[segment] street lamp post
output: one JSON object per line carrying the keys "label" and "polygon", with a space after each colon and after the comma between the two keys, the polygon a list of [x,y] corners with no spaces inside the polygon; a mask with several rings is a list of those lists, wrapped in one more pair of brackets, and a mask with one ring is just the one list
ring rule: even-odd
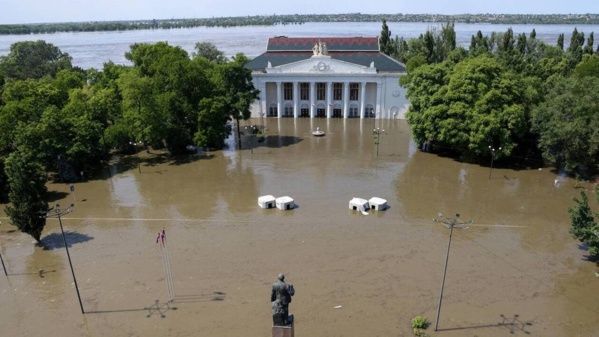
{"label": "street lamp post", "polygon": [[371,115],[372,113],[373,123],[373,128],[377,127],[376,126],[376,120],[379,115],[379,112],[375,112],[377,113],[372,112]]}
{"label": "street lamp post", "polygon": [[49,212],[41,211],[42,214],[41,217],[48,218],[58,218],[63,240],[68,259],[69,264],[74,282],[80,306],[81,312],[83,314],[85,314],[81,298],[79,291],[77,282],[72,263],[68,247],[68,245],[62,224],[61,220],[61,216],[65,215],[73,211],[74,204],[71,204],[67,209],[60,208],[60,204],[56,204],[54,208],[54,212],[48,211]]}
{"label": "street lamp post", "polygon": [[380,135],[383,134],[385,134],[385,130],[377,127],[373,131],[373,136],[374,134],[376,138],[375,142],[376,146],[376,156],[378,156],[379,152]]}
{"label": "street lamp post", "polygon": [[[493,164],[496,154],[496,149],[491,146],[488,147],[492,157],[490,166],[489,177],[488,179],[491,179],[492,170],[493,168]],[[499,151],[503,148],[499,147],[498,149]]]}
{"label": "street lamp post", "polygon": [[251,142],[250,146],[252,156],[253,154],[253,149],[255,141],[255,136],[257,133],[259,129],[258,126],[255,125],[245,126],[245,131],[250,133],[250,138]]}
{"label": "street lamp post", "polygon": [[[0,254],[0,260],[2,264],[3,269],[6,276],[8,276],[4,261],[3,260],[1,253]],[[2,224],[1,220],[0,222],[0,226]]]}
{"label": "street lamp post", "polygon": [[457,224],[457,228],[462,229],[466,229],[468,224],[472,224],[472,220],[465,222],[459,221],[460,214],[458,213],[452,218],[444,217],[439,212],[439,219],[433,219],[433,221],[443,223],[446,227],[450,229],[449,239],[448,244],[446,258],[441,289],[438,307],[436,318],[435,327],[435,331],[438,331],[438,326],[441,308],[445,281],[446,277],[447,268],[451,242],[453,229]]}
{"label": "street lamp post", "polygon": [[138,168],[138,172],[141,173],[140,160],[139,155],[137,149],[137,147],[138,143],[141,144],[141,142],[129,142],[130,145],[134,147],[134,150],[137,158]]}

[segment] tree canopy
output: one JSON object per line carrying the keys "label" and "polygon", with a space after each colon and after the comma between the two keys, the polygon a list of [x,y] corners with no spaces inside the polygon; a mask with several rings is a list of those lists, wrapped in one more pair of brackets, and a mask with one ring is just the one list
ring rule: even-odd
{"label": "tree canopy", "polygon": [[412,79],[408,87],[408,97],[412,103],[407,115],[416,142],[433,141],[437,146],[450,148],[462,154],[475,157],[488,155],[488,146],[499,148],[498,157],[509,156],[527,130],[527,112],[529,108],[524,90],[529,89],[519,76],[510,72],[506,72],[498,62],[489,57],[469,58],[455,65],[445,62],[435,65],[428,65],[417,68],[412,75]]}
{"label": "tree canopy", "polygon": [[595,171],[599,160],[599,77],[588,76],[583,78],[573,77],[557,81],[549,91],[545,100],[534,109],[532,116],[532,128],[539,136],[539,147],[542,151],[544,157],[548,162],[569,172],[576,172],[584,176],[592,175]]}
{"label": "tree canopy", "polygon": [[[416,142],[432,142],[434,149],[451,151],[474,160],[486,159],[492,155],[505,160],[538,158],[568,173],[588,177],[599,173],[599,156],[597,140],[597,89],[596,80],[599,76],[599,57],[594,51],[594,35],[591,31],[586,40],[584,33],[574,29],[568,49],[563,49],[563,34],[557,41],[558,46],[550,46],[538,40],[536,32],[515,34],[512,29],[484,36],[480,31],[472,36],[469,50],[455,47],[455,34],[452,24],[447,24],[438,32],[432,28],[418,38],[407,41],[396,38],[398,43],[391,55],[407,65],[407,75],[400,78],[400,84],[407,87],[407,96],[412,103],[406,115]],[[488,150],[489,146],[501,150],[493,154]]]}
{"label": "tree canopy", "polygon": [[[590,209],[588,197],[585,191],[581,191],[580,199],[576,197],[572,197],[575,203],[576,204],[568,209],[571,221],[571,227],[569,231],[573,237],[588,245],[588,251],[590,255],[595,256],[599,255],[599,223],[595,222],[595,217],[599,217],[599,213],[593,213],[591,209]],[[599,188],[595,188],[594,192],[597,199],[597,203],[599,204]]]}
{"label": "tree canopy", "polygon": [[61,52],[59,48],[42,40],[30,41],[17,42],[11,45],[8,56],[0,56],[0,71],[6,79],[24,80],[25,79],[39,79],[45,76],[54,77],[60,70],[72,68],[71,57],[66,53]]}
{"label": "tree canopy", "polygon": [[248,60],[242,53],[229,60],[223,54],[215,48],[209,48],[213,56],[197,55],[192,59],[182,48],[163,42],[152,44],[132,44],[126,56],[134,65],[122,66],[107,62],[102,70],[90,69],[85,71],[71,66],[70,57],[51,44],[41,41],[15,43],[8,56],[0,58],[0,129],[0,169],[0,195],[7,196],[12,205],[7,210],[13,224],[39,241],[44,222],[40,220],[38,212],[47,209],[44,183],[49,176],[69,183],[79,178],[75,172],[99,170],[109,157],[111,149],[131,152],[133,143],[165,149],[172,155],[183,153],[189,145],[222,148],[231,132],[231,119],[242,120],[250,117],[249,106],[259,96],[251,81],[251,71],[244,66]]}

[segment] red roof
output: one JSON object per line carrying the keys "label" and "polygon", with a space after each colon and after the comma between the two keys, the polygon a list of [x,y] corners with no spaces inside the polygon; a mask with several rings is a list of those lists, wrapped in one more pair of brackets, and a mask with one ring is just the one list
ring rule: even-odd
{"label": "red roof", "polygon": [[281,36],[269,38],[267,46],[267,51],[312,51],[312,48],[319,42],[327,43],[326,44],[328,51],[379,51],[379,42],[377,37],[326,37],[320,38],[318,37],[292,38]]}

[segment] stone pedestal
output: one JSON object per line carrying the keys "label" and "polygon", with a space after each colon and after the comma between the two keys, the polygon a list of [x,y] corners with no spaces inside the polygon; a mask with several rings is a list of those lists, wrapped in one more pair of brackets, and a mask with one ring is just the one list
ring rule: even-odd
{"label": "stone pedestal", "polygon": [[272,329],[272,337],[294,337],[294,322],[293,315],[290,314],[289,317],[290,324],[286,326],[273,326]]}

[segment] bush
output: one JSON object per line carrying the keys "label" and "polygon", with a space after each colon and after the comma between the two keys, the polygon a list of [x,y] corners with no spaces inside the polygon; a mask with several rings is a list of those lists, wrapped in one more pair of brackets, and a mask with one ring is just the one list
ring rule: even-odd
{"label": "bush", "polygon": [[417,316],[412,319],[412,328],[417,329],[426,329],[430,324],[426,318],[421,316]]}
{"label": "bush", "polygon": [[422,329],[426,329],[430,324],[426,318],[421,316],[417,316],[412,319],[412,324],[413,332],[415,336],[423,337],[427,336]]}

